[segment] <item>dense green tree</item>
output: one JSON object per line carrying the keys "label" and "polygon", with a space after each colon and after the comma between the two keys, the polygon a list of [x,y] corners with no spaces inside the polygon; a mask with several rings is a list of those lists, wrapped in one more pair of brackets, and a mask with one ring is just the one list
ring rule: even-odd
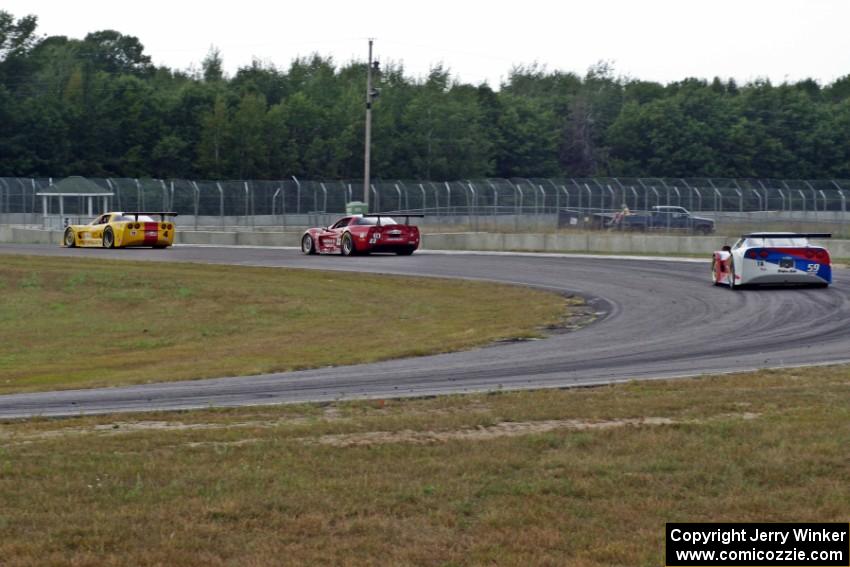
{"label": "dense green tree", "polygon": [[232,119],[230,136],[232,157],[234,161],[234,169],[231,170],[237,179],[261,178],[267,175],[268,156],[265,150],[264,123],[267,107],[264,95],[253,93],[245,93],[241,99]]}
{"label": "dense green tree", "polygon": [[113,30],[105,30],[89,33],[82,42],[82,53],[97,70],[115,74],[125,74],[146,75],[153,71],[150,57],[144,53],[144,48],[139,39],[133,36],[127,36]]}
{"label": "dense green tree", "polygon": [[203,178],[218,179],[223,177],[227,169],[227,159],[228,139],[230,128],[230,115],[223,95],[217,95],[212,109],[202,115],[199,145],[197,153],[197,168]]}
{"label": "dense green tree", "polygon": [[223,67],[223,62],[219,48],[211,47],[206,56],[202,62],[202,70],[203,80],[206,82],[215,82],[223,80],[224,76]]}
{"label": "dense green tree", "polygon": [[[468,85],[455,80],[446,66],[436,65],[425,78],[409,78],[402,65],[388,61],[374,73],[374,86],[381,92],[373,107],[372,172],[375,178],[453,180],[487,177],[593,176],[850,177],[850,74],[824,86],[810,79],[776,85],[762,79],[739,85],[732,79],[687,78],[666,85],[616,76],[611,64],[601,61],[582,76],[533,64],[513,67],[502,85]],[[80,39],[38,36],[36,16],[18,18],[0,9],[0,175],[47,176],[81,175],[126,177],[267,178],[359,179],[363,173],[366,64],[355,60],[340,66],[320,53],[298,58],[282,68],[257,59],[227,78],[220,50],[212,46],[197,72],[154,67],[140,40],[113,30],[95,31]]]}
{"label": "dense green tree", "polygon": [[24,55],[32,49],[38,41],[38,37],[35,33],[37,25],[37,17],[33,15],[29,15],[19,19],[15,20],[14,16],[8,12],[0,10],[0,61],[4,61],[11,57],[19,57]]}

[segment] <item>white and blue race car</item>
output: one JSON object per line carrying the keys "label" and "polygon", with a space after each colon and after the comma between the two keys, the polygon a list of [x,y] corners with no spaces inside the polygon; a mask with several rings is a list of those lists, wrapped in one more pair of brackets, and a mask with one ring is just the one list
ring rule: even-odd
{"label": "white and blue race car", "polygon": [[743,235],[733,246],[725,246],[719,251],[714,252],[712,258],[712,280],[715,285],[728,285],[732,290],[747,285],[767,285],[804,284],[827,288],[832,280],[830,253],[824,247],[811,243],[810,239],[823,239],[832,237],[827,233],[796,233],[762,232]]}

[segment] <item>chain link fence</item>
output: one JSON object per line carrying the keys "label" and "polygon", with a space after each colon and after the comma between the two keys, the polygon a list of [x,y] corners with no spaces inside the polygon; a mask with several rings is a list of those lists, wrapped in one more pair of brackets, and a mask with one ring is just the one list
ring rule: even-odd
{"label": "chain link fence", "polygon": [[[444,218],[463,217],[463,222],[475,228],[487,223],[487,218],[510,215],[519,218],[538,218],[543,225],[556,218],[559,210],[571,209],[588,213],[617,210],[625,205],[634,211],[648,210],[655,206],[682,206],[695,213],[720,215],[724,219],[737,219],[742,222],[786,221],[847,224],[847,198],[850,193],[850,180],[788,180],[766,179],[674,178],[516,178],[512,179],[476,179],[441,182],[414,180],[375,180],[369,189],[370,210],[384,212],[408,211]],[[293,215],[319,215],[344,213],[347,202],[364,200],[363,181],[336,180],[332,181],[302,180],[294,177],[280,180],[206,181],[175,179],[88,178],[98,189],[111,194],[106,203],[111,210],[172,210],[206,224],[252,226],[259,217],[286,217]],[[0,181],[0,222],[8,222],[11,214],[26,214],[48,216],[64,215],[86,217],[90,206],[83,195],[60,197],[39,195],[54,189],[59,179],[2,177]]]}

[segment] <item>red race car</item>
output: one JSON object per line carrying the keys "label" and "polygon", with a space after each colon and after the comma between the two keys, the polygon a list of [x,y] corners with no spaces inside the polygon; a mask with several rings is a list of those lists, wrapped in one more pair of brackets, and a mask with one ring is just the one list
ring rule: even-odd
{"label": "red race car", "polygon": [[385,214],[346,215],[329,227],[311,228],[304,233],[301,240],[301,249],[304,254],[339,254],[346,256],[376,252],[393,252],[399,255],[410,255],[420,246],[420,236],[418,228],[409,224],[410,217],[421,217],[425,215],[403,214],[396,215],[405,218],[404,224],[400,224],[390,216]]}

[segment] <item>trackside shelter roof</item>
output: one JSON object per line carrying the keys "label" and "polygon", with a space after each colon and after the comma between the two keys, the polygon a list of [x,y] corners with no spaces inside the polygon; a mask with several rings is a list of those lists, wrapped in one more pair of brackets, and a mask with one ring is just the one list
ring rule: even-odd
{"label": "trackside shelter roof", "polygon": [[114,196],[114,192],[104,189],[95,183],[85,178],[78,176],[72,176],[64,179],[37,193],[38,196],[89,197]]}

